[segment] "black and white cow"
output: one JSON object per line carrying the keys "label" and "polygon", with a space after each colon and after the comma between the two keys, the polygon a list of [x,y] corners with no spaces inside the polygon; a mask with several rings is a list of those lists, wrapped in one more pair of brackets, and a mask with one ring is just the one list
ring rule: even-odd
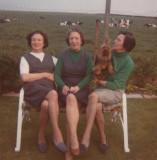
{"label": "black and white cow", "polygon": [[152,28],[156,28],[156,25],[154,24],[144,24],[144,26]]}
{"label": "black and white cow", "polygon": [[3,19],[0,19],[0,23],[2,24],[7,22]]}
{"label": "black and white cow", "polygon": [[118,21],[120,29],[122,27],[123,28],[124,27],[128,29],[130,24],[132,24],[132,21],[128,20],[129,19],[125,20],[121,19],[120,21],[119,19],[119,23]]}
{"label": "black and white cow", "polygon": [[71,26],[81,25],[84,23],[79,21],[78,22],[64,21],[65,22],[60,22],[59,25],[62,26],[68,26],[73,25]]}
{"label": "black and white cow", "polygon": [[18,22],[20,20],[16,17],[14,17],[13,20],[14,21]]}
{"label": "black and white cow", "polygon": [[4,19],[6,22],[10,22],[12,21],[8,18]]}

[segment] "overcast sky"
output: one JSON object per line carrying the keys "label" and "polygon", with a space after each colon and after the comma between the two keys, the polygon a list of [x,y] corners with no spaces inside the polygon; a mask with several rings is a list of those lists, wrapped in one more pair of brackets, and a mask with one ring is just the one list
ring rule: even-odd
{"label": "overcast sky", "polygon": [[[92,13],[90,12],[97,13],[103,13],[105,12],[105,8],[106,0],[0,0],[0,9],[13,10],[33,10],[46,11],[71,12],[77,12]],[[111,13],[125,14],[134,15],[156,16],[157,16],[157,0],[111,0]]]}

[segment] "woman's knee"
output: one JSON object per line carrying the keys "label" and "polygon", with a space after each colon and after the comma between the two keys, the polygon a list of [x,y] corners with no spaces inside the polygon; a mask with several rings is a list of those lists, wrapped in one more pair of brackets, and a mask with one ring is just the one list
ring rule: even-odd
{"label": "woman's knee", "polygon": [[70,94],[68,94],[66,98],[66,103],[73,103],[77,102],[77,100],[75,96],[76,95]]}
{"label": "woman's knee", "polygon": [[45,100],[41,103],[41,110],[48,111],[48,106],[49,108],[48,102],[49,101]]}
{"label": "woman's knee", "polygon": [[89,95],[89,100],[91,100],[94,101],[92,100],[98,101],[99,98],[97,93],[93,92]]}
{"label": "woman's knee", "polygon": [[55,90],[51,90],[47,95],[46,97],[50,98],[54,98],[52,99],[57,98],[58,100],[58,95],[56,91]]}

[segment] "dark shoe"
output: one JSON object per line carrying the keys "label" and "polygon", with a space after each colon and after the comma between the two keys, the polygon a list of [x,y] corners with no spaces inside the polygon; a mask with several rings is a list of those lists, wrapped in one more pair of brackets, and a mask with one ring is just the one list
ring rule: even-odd
{"label": "dark shoe", "polygon": [[60,151],[66,153],[64,152],[68,152],[67,146],[63,143],[65,142],[60,142],[57,146],[55,143],[53,138],[52,141],[52,142],[56,148]]}
{"label": "dark shoe", "polygon": [[100,152],[104,153],[108,152],[108,144],[104,144],[100,143],[98,147]]}
{"label": "dark shoe", "polygon": [[79,148],[73,149],[71,147],[71,154],[75,156],[79,156],[80,154],[80,149]]}
{"label": "dark shoe", "polygon": [[43,153],[47,151],[47,147],[46,143],[40,143],[39,145],[38,143],[38,148],[41,153]]}
{"label": "dark shoe", "polygon": [[85,144],[80,144],[80,154],[81,156],[85,154],[88,150],[90,145],[90,141],[88,146],[83,145]]}

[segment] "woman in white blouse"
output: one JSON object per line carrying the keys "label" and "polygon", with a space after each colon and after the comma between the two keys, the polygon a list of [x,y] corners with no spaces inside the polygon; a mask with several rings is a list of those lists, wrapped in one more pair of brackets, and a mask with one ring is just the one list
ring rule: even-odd
{"label": "woman in white blouse", "polygon": [[63,152],[67,152],[67,148],[63,141],[63,138],[60,130],[58,124],[59,105],[58,104],[58,95],[56,91],[56,87],[54,81],[54,74],[53,74],[57,60],[56,58],[49,54],[43,52],[43,48],[49,47],[48,46],[48,39],[46,34],[39,30],[36,30],[36,31],[29,33],[27,37],[28,45],[32,48],[32,52],[28,53],[21,57],[20,66],[20,72],[21,78],[23,82],[24,93],[24,99],[27,107],[32,107],[41,109],[40,110],[39,120],[40,128],[38,134],[38,148],[41,153],[46,152],[47,148],[47,146],[44,133],[46,126],[50,118],[50,120],[52,125],[53,133],[52,142],[55,146],[58,149]]}

